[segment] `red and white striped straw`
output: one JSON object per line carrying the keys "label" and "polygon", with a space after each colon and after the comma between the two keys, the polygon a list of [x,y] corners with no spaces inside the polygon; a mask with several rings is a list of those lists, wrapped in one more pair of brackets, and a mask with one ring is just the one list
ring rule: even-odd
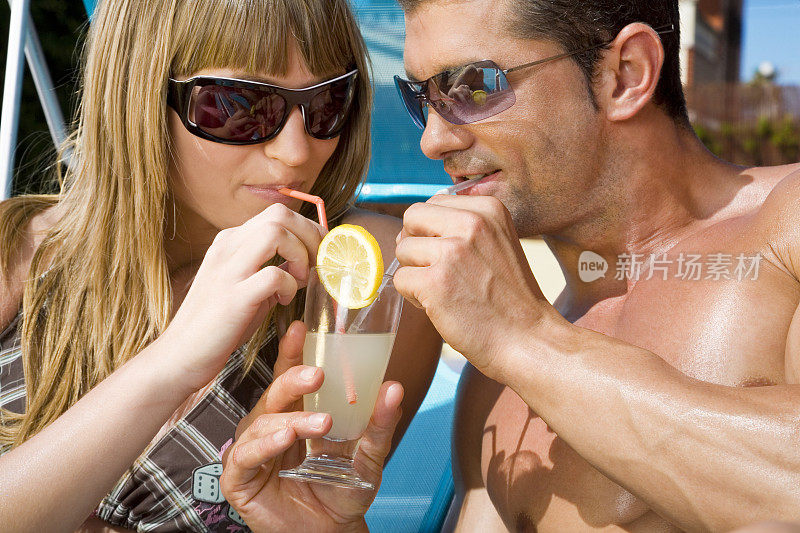
{"label": "red and white striped straw", "polygon": [[[316,204],[319,222],[327,232],[329,230],[325,207],[323,199],[317,196],[287,188],[282,188],[277,191],[286,196]],[[354,382],[352,369],[349,358],[347,354],[343,354],[341,359],[346,398],[350,405],[355,404],[358,398]],[[348,307],[334,302],[335,324],[335,331],[339,334],[344,334]],[[350,276],[345,276],[344,280],[350,281]],[[349,293],[349,286],[345,292]]]}
{"label": "red and white striped straw", "polygon": [[[357,402],[358,397],[355,386],[353,372],[349,355],[342,352],[340,359],[342,369],[345,392],[348,404],[352,405]],[[335,330],[337,334],[346,334],[346,321],[348,313],[348,307],[339,303],[335,303]],[[343,295],[348,295],[351,291],[352,278],[348,274],[341,279],[339,300],[341,300]]]}
{"label": "red and white striped straw", "polygon": [[297,199],[316,204],[319,222],[325,229],[327,231],[329,230],[323,198],[287,188],[282,188],[277,190],[281,194]]}

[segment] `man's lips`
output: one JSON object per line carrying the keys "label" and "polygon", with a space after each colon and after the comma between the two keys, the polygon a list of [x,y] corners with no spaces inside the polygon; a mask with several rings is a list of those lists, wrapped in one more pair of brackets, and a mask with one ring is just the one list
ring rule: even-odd
{"label": "man's lips", "polygon": [[476,180],[476,181],[486,179],[484,178],[490,177],[500,172],[500,168],[484,172],[461,172],[457,174],[453,172],[449,172],[455,184],[462,183],[462,182]]}

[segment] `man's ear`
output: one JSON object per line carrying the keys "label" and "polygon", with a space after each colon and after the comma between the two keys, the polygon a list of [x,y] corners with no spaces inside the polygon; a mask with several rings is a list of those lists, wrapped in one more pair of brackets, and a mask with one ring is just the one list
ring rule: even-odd
{"label": "man's ear", "polygon": [[636,115],[645,105],[651,101],[659,81],[664,61],[664,49],[659,34],[651,27],[642,23],[634,23],[624,27],[611,44],[609,49],[604,55],[599,64],[597,97],[608,119],[612,121],[621,121],[629,119]]}

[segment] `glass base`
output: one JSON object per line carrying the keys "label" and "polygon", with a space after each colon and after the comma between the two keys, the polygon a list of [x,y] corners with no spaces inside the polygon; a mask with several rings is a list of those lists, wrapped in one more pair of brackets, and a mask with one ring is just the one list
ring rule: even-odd
{"label": "glass base", "polygon": [[353,462],[342,458],[323,455],[317,456],[307,456],[303,463],[293,469],[280,471],[278,476],[304,482],[313,482],[347,488],[355,488],[369,490],[374,490],[374,485],[362,479],[353,466]]}

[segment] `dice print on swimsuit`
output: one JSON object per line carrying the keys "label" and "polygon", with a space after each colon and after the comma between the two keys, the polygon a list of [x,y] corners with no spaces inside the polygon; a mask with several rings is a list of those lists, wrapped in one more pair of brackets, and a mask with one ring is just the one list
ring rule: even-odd
{"label": "dice print on swimsuit", "polygon": [[193,472],[193,496],[195,500],[206,503],[221,503],[225,501],[220,488],[220,479],[223,469],[221,463],[213,463],[196,468]]}
{"label": "dice print on swimsuit", "polygon": [[236,510],[229,506],[227,515],[229,519],[230,519],[240,525],[245,526],[246,526],[246,523],[242,519]]}

